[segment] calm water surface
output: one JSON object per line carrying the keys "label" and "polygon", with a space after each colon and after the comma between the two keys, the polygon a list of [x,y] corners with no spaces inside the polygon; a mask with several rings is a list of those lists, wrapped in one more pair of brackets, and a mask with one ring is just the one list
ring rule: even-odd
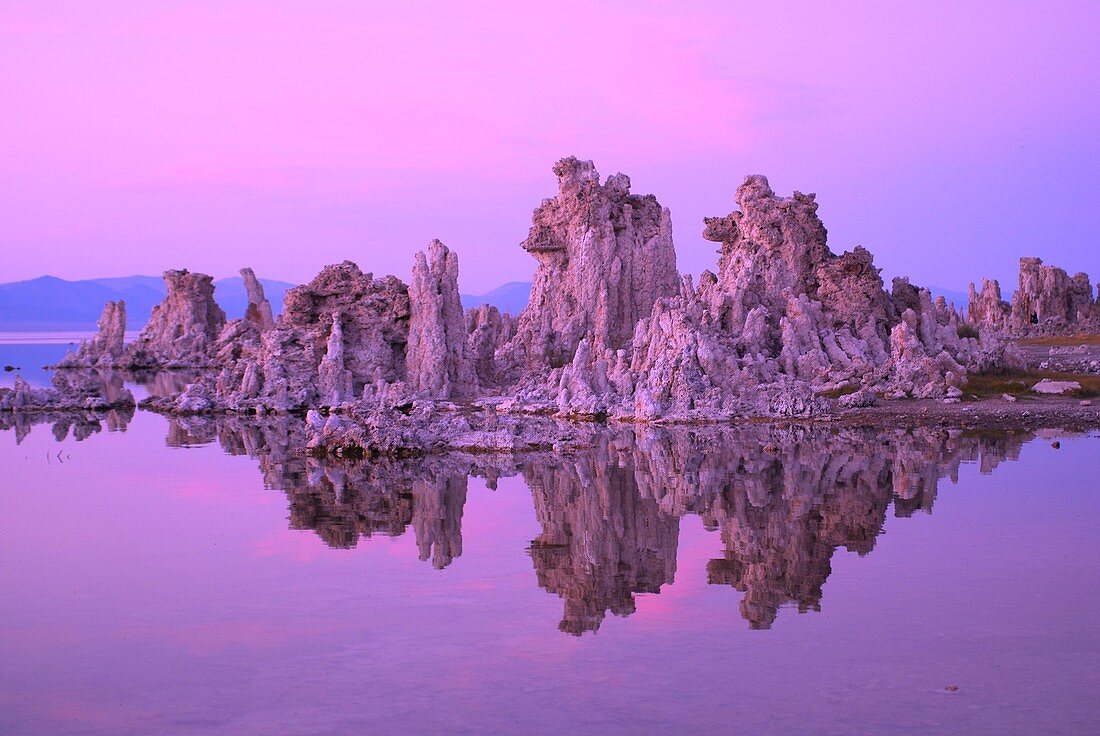
{"label": "calm water surface", "polygon": [[302,429],[295,421],[174,420],[138,411],[135,416],[53,418],[37,425],[0,420],[0,732],[120,734],[367,733],[799,733],[1090,734],[1100,727],[1099,627],[1100,435],[1044,435],[921,430],[872,431],[743,427],[723,431],[608,431],[590,452],[517,458],[450,456],[400,463],[325,463],[302,455]]}

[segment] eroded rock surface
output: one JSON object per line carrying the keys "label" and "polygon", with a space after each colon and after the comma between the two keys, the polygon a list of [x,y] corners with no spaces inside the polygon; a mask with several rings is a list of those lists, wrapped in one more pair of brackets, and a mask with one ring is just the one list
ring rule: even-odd
{"label": "eroded rock surface", "polygon": [[529,303],[521,315],[511,351],[521,369],[536,371],[570,362],[581,340],[588,336],[598,349],[623,347],[633,336],[635,323],[648,314],[658,298],[671,296],[679,290],[670,214],[652,195],[631,195],[629,179],[625,174],[610,175],[602,186],[593,163],[570,157],[559,161],[553,169],[558,179],[559,195],[542,203],[534,212],[530,232],[522,246],[538,260]]}
{"label": "eroded rock surface", "polygon": [[999,284],[996,280],[984,280],[981,294],[976,293],[972,283],[967,319],[970,323],[979,329],[986,327],[1003,330],[1016,337],[1068,334],[1100,331],[1100,294],[1094,299],[1092,285],[1087,274],[1079,273],[1071,276],[1061,268],[1044,264],[1040,258],[1022,257],[1020,261],[1018,285],[1010,304],[1002,299]]}
{"label": "eroded rock surface", "polygon": [[406,285],[393,275],[379,280],[349,261],[325,267],[310,283],[291,289],[286,295],[283,313],[271,329],[263,330],[251,320],[232,321],[220,335],[215,350],[219,370],[207,372],[178,396],[149,403],[158,410],[185,413],[221,410],[242,411],[284,411],[349,403],[374,387],[404,381],[410,303]]}
{"label": "eroded rock surface", "polygon": [[407,384],[413,392],[429,397],[445,399],[476,394],[477,376],[467,352],[467,329],[458,286],[458,257],[439,241],[434,239],[426,252],[416,253],[409,290],[410,317],[406,357]]}
{"label": "eroded rock surface", "polygon": [[[1004,362],[1004,346],[991,330],[982,340],[961,333],[959,314],[925,290],[896,279],[892,293],[887,293],[869,252],[860,247],[838,256],[829,250],[814,196],[795,192],[789,199],[776,196],[763,176],[749,176],[737,192],[738,210],[722,218],[707,218],[704,236],[721,244],[717,275],[705,271],[696,286],[690,277],[682,278],[675,294],[657,299],[650,313],[637,322],[631,342],[617,349],[603,346],[592,332],[582,337],[570,361],[542,384],[521,382],[518,394],[522,401],[552,405],[562,414],[601,415],[639,420],[711,420],[734,416],[816,416],[828,412],[818,393],[856,389],[893,397],[948,398],[965,383],[968,369],[984,369]],[[596,299],[589,297],[588,309],[597,309]]]}
{"label": "eroded rock surface", "polygon": [[[884,399],[915,398],[960,402],[970,373],[999,370],[1019,362],[1002,335],[1018,314],[1037,308],[1057,321],[1094,312],[1084,274],[1070,278],[1025,260],[1019,308],[1006,306],[995,281],[973,291],[967,322],[952,306],[904,278],[895,278],[888,292],[869,251],[859,246],[838,255],[830,249],[814,194],[776,195],[763,175],[748,176],[736,192],[736,210],[722,217],[705,218],[704,237],[721,245],[716,270],[695,278],[677,275],[669,212],[652,196],[631,195],[629,178],[617,173],[601,183],[593,163],[568,157],[555,165],[559,193],[536,208],[524,247],[537,261],[530,304],[516,320],[488,306],[463,312],[459,296],[457,256],[437,240],[415,258],[409,287],[393,276],[377,280],[350,261],[326,267],[313,281],[288,292],[282,317],[270,325],[258,281],[244,270],[250,297],[249,317],[229,323],[196,351],[215,365],[176,397],[152,399],[150,407],[169,412],[320,410],[323,419],[314,431],[316,446],[386,452],[463,444],[471,432],[492,450],[523,445],[491,428],[505,416],[553,415],[559,418],[655,422],[725,421],[735,417],[823,417],[837,410],[872,406]],[[167,323],[199,324],[203,320],[167,320],[166,315],[188,310],[165,307],[145,345],[160,345]],[[183,343],[171,346],[177,359],[195,330],[181,330]],[[170,295],[172,305],[203,302]]]}
{"label": "eroded rock surface", "polygon": [[164,275],[167,291],[166,300],[154,307],[149,322],[134,341],[126,347],[121,363],[127,367],[142,368],[173,367],[204,367],[212,364],[213,348],[226,321],[226,314],[215,302],[212,276],[181,270],[169,270]]}
{"label": "eroded rock surface", "polygon": [[83,342],[75,353],[69,353],[61,362],[60,366],[69,367],[113,366],[118,363],[123,355],[126,326],[126,315],[125,302],[121,300],[107,302],[97,324],[97,335]]}

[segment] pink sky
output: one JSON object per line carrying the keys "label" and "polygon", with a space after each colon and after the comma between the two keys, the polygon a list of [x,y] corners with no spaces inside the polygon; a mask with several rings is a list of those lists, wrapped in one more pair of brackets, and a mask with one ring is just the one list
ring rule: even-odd
{"label": "pink sky", "polygon": [[520,247],[532,209],[555,189],[550,165],[566,154],[594,160],[601,173],[627,172],[637,193],[654,193],[672,212],[681,271],[697,273],[715,263],[714,246],[701,239],[701,217],[730,211],[733,191],[746,173],[767,173],[777,192],[816,191],[834,252],[865,244],[888,275],[905,273],[918,282],[958,288],[987,274],[1014,284],[1017,257],[1028,253],[1099,278],[1100,168],[1099,3],[942,3],[800,3],[678,2],[530,3],[202,2],[7,2],[0,3],[0,247],[0,282],[51,274],[69,279],[147,273],[183,266],[225,277],[250,264],[262,276],[300,282],[331,262],[350,258],[374,273],[409,274],[413,252],[437,236],[460,253],[463,291],[478,293],[510,280],[529,280],[535,262]]}

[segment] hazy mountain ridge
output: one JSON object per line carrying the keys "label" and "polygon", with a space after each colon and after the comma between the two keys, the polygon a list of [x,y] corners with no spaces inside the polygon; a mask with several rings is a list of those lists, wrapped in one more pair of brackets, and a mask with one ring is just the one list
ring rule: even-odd
{"label": "hazy mountain ridge", "polygon": [[[25,281],[0,284],[0,331],[17,331],[93,330],[105,303],[121,299],[126,302],[128,329],[138,329],[146,323],[153,307],[164,299],[167,289],[159,276],[135,276],[69,281],[51,276],[45,276]],[[241,277],[234,277],[215,281],[215,298],[230,318],[243,317],[247,304],[247,297]],[[281,309],[285,292],[295,285],[280,281],[260,279],[277,315]]]}
{"label": "hazy mountain ridge", "polygon": [[532,282],[509,282],[481,295],[469,295],[463,294],[461,298],[463,307],[468,309],[480,306],[487,303],[497,307],[500,311],[510,313],[517,316],[527,306],[530,296]]}
{"label": "hazy mountain ridge", "polygon": [[[0,284],[0,331],[22,331],[93,330],[105,303],[121,299],[126,302],[129,330],[139,329],[146,323],[154,306],[164,299],[166,291],[162,277],[141,275],[70,281],[47,275],[35,279]],[[531,282],[510,282],[481,295],[462,295],[463,306],[469,308],[488,303],[516,316],[527,305],[531,287]],[[243,317],[247,304],[247,296],[240,276],[215,281],[215,299],[231,318]],[[296,285],[281,281],[260,279],[276,316],[281,312],[285,293]]]}

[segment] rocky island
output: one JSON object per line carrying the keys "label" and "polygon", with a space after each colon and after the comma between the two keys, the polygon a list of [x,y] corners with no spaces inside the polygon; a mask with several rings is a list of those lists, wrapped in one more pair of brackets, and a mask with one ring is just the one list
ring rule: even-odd
{"label": "rocky island", "polygon": [[860,246],[838,255],[830,249],[814,194],[775,195],[764,176],[748,176],[736,191],[736,210],[704,221],[704,237],[720,245],[717,267],[696,277],[678,273],[670,212],[652,195],[636,195],[624,173],[601,180],[592,162],[567,157],[554,166],[559,193],[536,207],[523,247],[536,261],[530,304],[517,316],[488,305],[463,311],[458,289],[459,257],[438,239],[415,256],[410,285],[393,276],[377,278],[351,261],[325,267],[312,281],[289,291],[277,320],[252,269],[242,270],[250,302],[244,319],[229,320],[215,301],[212,277],[179,269],[165,273],[168,294],[137,338],[125,345],[126,309],[121,301],[105,305],[97,335],[63,360],[51,389],[0,389],[0,411],[23,412],[117,408],[135,403],[127,390],[96,391],[86,372],[189,369],[194,380],[141,401],[141,408],[172,415],[304,414],[310,452],[401,456],[447,449],[487,452],[559,448],[586,441],[586,423],[728,424],[736,420],[804,421],[875,425],[907,419],[988,424],[1050,422],[1096,427],[1100,416],[1089,400],[1100,378],[1100,304],[1089,279],[1023,257],[1016,294],[1006,303],[996,281],[985,280],[962,310],[901,277],[887,290],[870,252]]}

